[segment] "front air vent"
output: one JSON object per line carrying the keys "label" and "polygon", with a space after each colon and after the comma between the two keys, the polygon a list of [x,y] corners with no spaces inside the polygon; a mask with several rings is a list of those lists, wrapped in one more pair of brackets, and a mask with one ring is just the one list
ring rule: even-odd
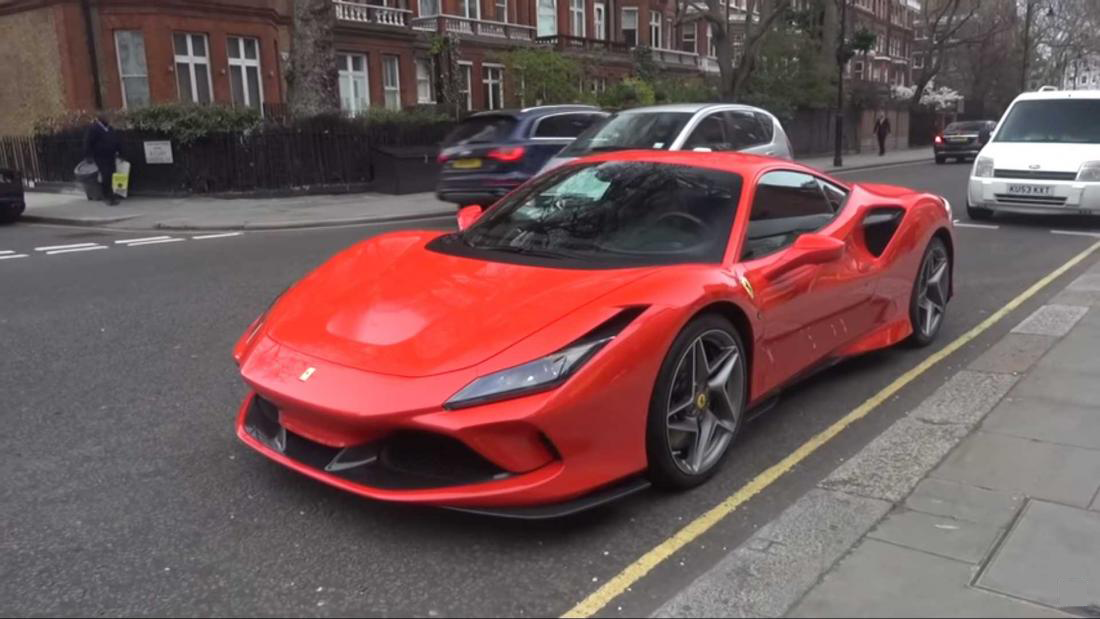
{"label": "front air vent", "polygon": [[877,207],[869,210],[862,223],[864,232],[864,240],[868,251],[877,258],[883,254],[897,231],[905,213],[904,209],[896,207]]}

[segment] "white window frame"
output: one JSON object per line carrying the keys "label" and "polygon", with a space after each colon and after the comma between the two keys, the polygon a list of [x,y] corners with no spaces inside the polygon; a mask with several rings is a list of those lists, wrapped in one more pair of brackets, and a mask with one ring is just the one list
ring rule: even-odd
{"label": "white window frame", "polygon": [[[229,71],[235,66],[241,68],[243,94],[245,99],[243,104],[247,107],[252,107],[248,82],[248,68],[255,68],[258,82],[257,91],[260,99],[255,106],[258,110],[263,110],[264,96],[261,56],[261,42],[259,38],[233,35],[227,37],[227,55]],[[255,41],[256,49],[256,59],[245,58],[245,40]],[[232,58],[229,54],[229,47],[236,41],[239,58]],[[230,95],[232,99],[232,83],[230,74]]]}
{"label": "white window frame", "polygon": [[660,12],[650,11],[650,22],[649,27],[650,39],[649,43],[651,48],[660,49],[663,47],[663,17]]}
{"label": "white window frame", "polygon": [[[142,30],[117,30],[114,32],[115,42],[115,52],[120,80],[119,80],[122,97],[122,103],[123,109],[130,109],[129,99],[126,88],[126,79],[144,78],[146,86],[146,92],[147,100],[143,105],[147,105],[151,103],[151,95],[149,89],[149,76],[147,55],[145,51],[144,34]],[[140,35],[141,43],[141,64],[144,65],[144,74],[126,74],[123,69],[121,56],[118,52],[119,46],[119,34],[131,35],[135,33]]]}
{"label": "white window frame", "polygon": [[505,23],[509,23],[508,10],[508,0],[494,0],[494,10],[495,12],[494,17],[498,22]]}
{"label": "white window frame", "polygon": [[[433,70],[432,60],[430,58],[420,57],[414,60],[416,69],[417,87],[417,100],[418,104],[435,104]],[[425,82],[427,85],[427,92],[425,97],[422,87]]]}
{"label": "white window frame", "polygon": [[[199,33],[179,31],[172,31],[172,44],[174,56],[173,70],[177,72],[176,78],[177,88],[177,98],[182,101],[182,95],[178,73],[180,64],[186,64],[189,72],[191,87],[191,102],[201,104],[213,103],[214,96],[212,85],[212,74],[210,60],[210,44],[209,37],[204,33]],[[196,68],[200,63],[206,66],[207,84],[211,100],[207,102],[199,101],[199,95]],[[194,56],[193,41],[194,36],[202,37],[204,41],[205,56]],[[175,35],[183,35],[187,43],[187,54],[181,56],[175,48]]]}
{"label": "white window frame", "polygon": [[[557,11],[557,0],[535,0],[536,18],[536,35],[540,37],[545,36],[554,36],[558,34]],[[548,3],[552,5],[552,13],[548,15],[543,13],[544,3]]]}
{"label": "white window frame", "polygon": [[[639,18],[640,20],[639,9],[636,7],[621,7],[620,30],[624,43],[626,40],[625,33],[629,30],[633,30],[634,34],[634,41],[633,45],[636,46],[640,43]],[[628,13],[633,15],[634,28],[630,29],[626,28]]]}
{"label": "white window frame", "polygon": [[[382,54],[381,58],[382,66],[383,88],[383,102],[386,109],[399,111],[402,109],[401,92],[400,65],[400,56],[393,54]],[[390,84],[386,84],[391,72],[387,71],[388,61],[394,61],[395,70],[393,74],[396,83]],[[392,105],[389,97],[392,93],[396,93],[396,104]]]}
{"label": "white window frame", "polygon": [[[417,9],[418,7],[418,13],[420,17],[428,17],[438,15],[441,13],[440,8],[441,0],[418,0]],[[434,11],[429,12],[432,8],[429,4],[434,5]]]}
{"label": "white window frame", "polygon": [[[361,78],[363,86],[362,98],[357,100],[350,96],[350,107],[341,110],[351,116],[358,115],[367,111],[371,105],[370,96],[369,59],[367,54],[351,52],[341,52],[337,51],[338,77],[341,83],[346,79],[350,89],[356,78]],[[362,71],[354,71],[354,58],[362,59]],[[343,108],[344,99],[341,95],[341,107]],[[342,58],[344,63],[339,63]],[[353,88],[350,93],[355,93]]]}
{"label": "white window frame", "polygon": [[460,12],[460,16],[470,19],[479,20],[481,19],[480,0],[459,0]]}
{"label": "white window frame", "polygon": [[707,26],[707,47],[708,57],[715,58],[717,57],[717,49],[715,41],[713,25],[708,23]]}
{"label": "white window frame", "polygon": [[606,40],[607,36],[607,7],[606,2],[594,2],[594,38],[598,40]]}
{"label": "white window frame", "polygon": [[570,27],[572,36],[586,38],[586,29],[585,0],[569,0],[570,22]]}
{"label": "white window frame", "polygon": [[698,53],[697,36],[697,26],[694,22],[689,24],[683,29],[681,37],[681,50],[688,51],[686,48],[689,42],[691,47],[690,53]]}
{"label": "white window frame", "polygon": [[465,90],[460,86],[459,91],[460,93],[465,92],[466,96],[466,104],[465,111],[472,111],[473,107],[472,102],[472,61],[459,61],[458,65],[461,71],[463,71],[465,80]]}
{"label": "white window frame", "polygon": [[[504,105],[504,65],[493,63],[482,63],[482,85],[487,96],[485,103],[485,110],[492,110],[503,109]],[[492,87],[495,83],[499,88],[499,101],[494,101]],[[499,72],[499,76],[495,79],[489,74],[494,71]]]}

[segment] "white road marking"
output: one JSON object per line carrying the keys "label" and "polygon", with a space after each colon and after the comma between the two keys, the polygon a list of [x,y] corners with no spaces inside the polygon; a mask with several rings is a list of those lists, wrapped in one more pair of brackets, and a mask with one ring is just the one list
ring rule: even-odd
{"label": "white road marking", "polygon": [[208,235],[193,236],[192,238],[195,240],[213,239],[240,236],[242,233],[240,232],[228,232],[230,233],[207,234]]}
{"label": "white road marking", "polygon": [[955,227],[966,228],[982,229],[995,230],[999,229],[999,226],[995,225],[977,224],[961,222],[955,222]]}
{"label": "white road marking", "polygon": [[127,247],[133,247],[140,246],[157,244],[179,242],[187,240],[183,238],[167,238],[163,239],[153,240],[148,240],[137,242],[128,243]]}
{"label": "white road marking", "polygon": [[5,255],[0,255],[0,260],[16,259],[28,257],[28,254],[11,254],[5,251]]}
{"label": "white road marking", "polygon": [[16,253],[12,250],[0,250],[0,255],[5,255],[12,254]]}
{"label": "white road marking", "polygon": [[77,252],[90,251],[104,249],[108,249],[108,246],[98,245],[93,246],[77,247],[47,251],[46,252],[47,255],[61,254]]}
{"label": "white road marking", "polygon": [[1062,235],[1079,236],[1083,236],[1096,238],[1100,238],[1100,233],[1087,232],[1081,231],[1071,231],[1055,230],[1051,230],[1052,234]]}
{"label": "white road marking", "polygon": [[81,243],[79,244],[75,244],[55,246],[37,247],[34,249],[37,251],[42,251],[50,253],[56,250],[61,250],[90,247],[99,245],[96,243]]}
{"label": "white road marking", "polygon": [[138,243],[147,241],[162,240],[172,238],[168,236],[159,236],[157,237],[147,237],[143,238],[133,239],[117,240],[113,242],[116,244],[123,244]]}

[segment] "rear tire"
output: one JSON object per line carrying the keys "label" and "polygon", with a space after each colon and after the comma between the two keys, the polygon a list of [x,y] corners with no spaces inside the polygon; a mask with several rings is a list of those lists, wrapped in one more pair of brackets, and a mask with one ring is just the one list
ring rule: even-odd
{"label": "rear tire", "polygon": [[742,424],[748,392],[747,356],[740,334],[728,320],[716,314],[705,314],[692,320],[674,340],[661,366],[651,399],[647,423],[648,476],[655,486],[672,490],[684,490],[698,486],[712,477],[728,454]]}
{"label": "rear tire", "polygon": [[25,209],[25,204],[21,203],[16,203],[18,204],[10,205],[8,209],[0,210],[0,224],[7,224],[14,223],[21,216]]}
{"label": "rear tire", "polygon": [[935,163],[938,164],[944,164],[946,160],[946,158],[942,156],[936,154],[935,159]]}
{"label": "rear tire", "polygon": [[970,220],[979,221],[986,221],[992,219],[993,215],[993,211],[989,209],[979,207],[975,207],[968,204],[967,207],[967,213]]}
{"label": "rear tire", "polygon": [[952,289],[953,266],[950,253],[945,243],[940,238],[933,238],[927,248],[914,281],[910,305],[910,321],[914,331],[907,342],[913,347],[924,347],[936,340],[942,328]]}

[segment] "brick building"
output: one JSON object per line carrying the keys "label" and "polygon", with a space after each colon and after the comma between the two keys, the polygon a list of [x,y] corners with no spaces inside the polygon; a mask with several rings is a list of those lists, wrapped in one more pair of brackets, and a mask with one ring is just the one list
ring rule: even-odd
{"label": "brick building", "polygon": [[866,54],[857,55],[848,66],[849,75],[852,80],[890,86],[897,85],[912,85],[914,26],[920,14],[920,3],[916,0],[851,0],[848,31],[852,33],[866,31],[875,34],[875,46]]}

